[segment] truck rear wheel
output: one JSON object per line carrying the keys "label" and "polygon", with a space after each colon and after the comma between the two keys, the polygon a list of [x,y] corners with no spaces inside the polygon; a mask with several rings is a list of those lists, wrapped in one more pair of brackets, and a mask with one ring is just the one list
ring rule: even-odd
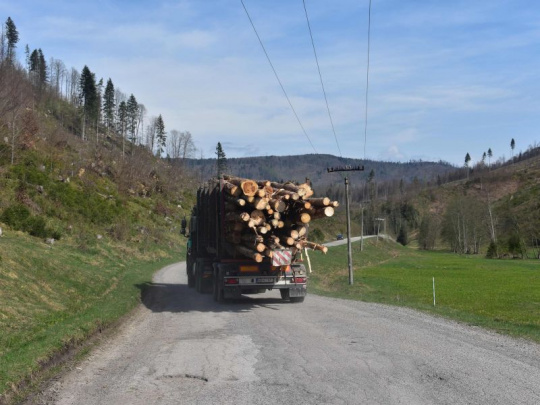
{"label": "truck rear wheel", "polygon": [[194,281],[195,288],[197,292],[201,293],[202,282],[201,277],[202,277],[201,272],[202,263],[200,262],[196,262],[195,266],[194,277],[195,280]]}
{"label": "truck rear wheel", "polygon": [[187,269],[186,270],[188,282],[188,286],[189,288],[193,288],[195,285],[195,279],[193,273],[193,264],[191,263],[187,264],[186,265]]}
{"label": "truck rear wheel", "polygon": [[300,303],[304,302],[305,297],[290,297],[290,302],[293,303]]}
{"label": "truck rear wheel", "polygon": [[224,296],[223,292],[222,281],[220,276],[220,272],[221,271],[217,270],[214,272],[213,283],[213,295],[214,301],[221,303],[224,302]]}

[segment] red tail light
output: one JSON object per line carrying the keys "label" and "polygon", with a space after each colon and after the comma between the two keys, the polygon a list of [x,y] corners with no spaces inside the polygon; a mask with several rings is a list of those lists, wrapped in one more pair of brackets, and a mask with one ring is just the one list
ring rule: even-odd
{"label": "red tail light", "polygon": [[296,277],[293,279],[294,283],[299,283],[301,284],[306,283],[306,277]]}
{"label": "red tail light", "polygon": [[228,278],[224,280],[226,282],[224,283],[230,285],[233,284],[239,284],[239,279],[237,278]]}

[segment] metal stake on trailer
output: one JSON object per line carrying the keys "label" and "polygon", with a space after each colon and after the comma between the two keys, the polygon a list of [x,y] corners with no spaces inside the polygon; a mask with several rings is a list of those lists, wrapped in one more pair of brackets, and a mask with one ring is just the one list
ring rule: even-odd
{"label": "metal stake on trailer", "polygon": [[[348,265],[349,281],[349,285],[353,285],[352,253],[351,241],[350,220],[349,190],[349,180],[347,176],[344,177],[345,184],[346,206],[347,228],[347,235],[348,257]],[[355,171],[363,171],[365,166],[354,166],[349,165],[343,166],[326,168],[328,173],[334,172]]]}

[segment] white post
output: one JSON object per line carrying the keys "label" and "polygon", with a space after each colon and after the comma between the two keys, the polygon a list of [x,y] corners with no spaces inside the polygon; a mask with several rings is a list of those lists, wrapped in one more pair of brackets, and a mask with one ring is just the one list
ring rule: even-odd
{"label": "white post", "polygon": [[308,265],[309,273],[312,273],[312,269],[310,260],[308,252],[308,248],[306,248],[304,249],[306,256]]}
{"label": "white post", "polygon": [[435,284],[435,279],[433,276],[433,305],[436,306],[436,301]]}

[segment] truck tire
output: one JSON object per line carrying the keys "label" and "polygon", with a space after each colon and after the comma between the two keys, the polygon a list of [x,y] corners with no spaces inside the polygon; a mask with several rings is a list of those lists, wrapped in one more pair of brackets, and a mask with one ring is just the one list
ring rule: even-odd
{"label": "truck tire", "polygon": [[201,287],[202,282],[201,277],[201,271],[202,263],[200,262],[196,262],[195,266],[194,277],[195,278],[194,282],[195,286],[195,290],[199,293],[201,293]]}
{"label": "truck tire", "polygon": [[306,297],[290,297],[290,302],[293,303],[303,303],[305,298]]}
{"label": "truck tire", "polygon": [[213,295],[214,301],[221,303],[224,302],[223,288],[221,284],[221,281],[219,269],[214,272],[213,283]]}
{"label": "truck tire", "polygon": [[187,268],[186,273],[187,271],[188,286],[189,288],[193,288],[195,285],[195,279],[193,273],[193,264],[191,263],[188,264],[190,265],[186,264]]}

